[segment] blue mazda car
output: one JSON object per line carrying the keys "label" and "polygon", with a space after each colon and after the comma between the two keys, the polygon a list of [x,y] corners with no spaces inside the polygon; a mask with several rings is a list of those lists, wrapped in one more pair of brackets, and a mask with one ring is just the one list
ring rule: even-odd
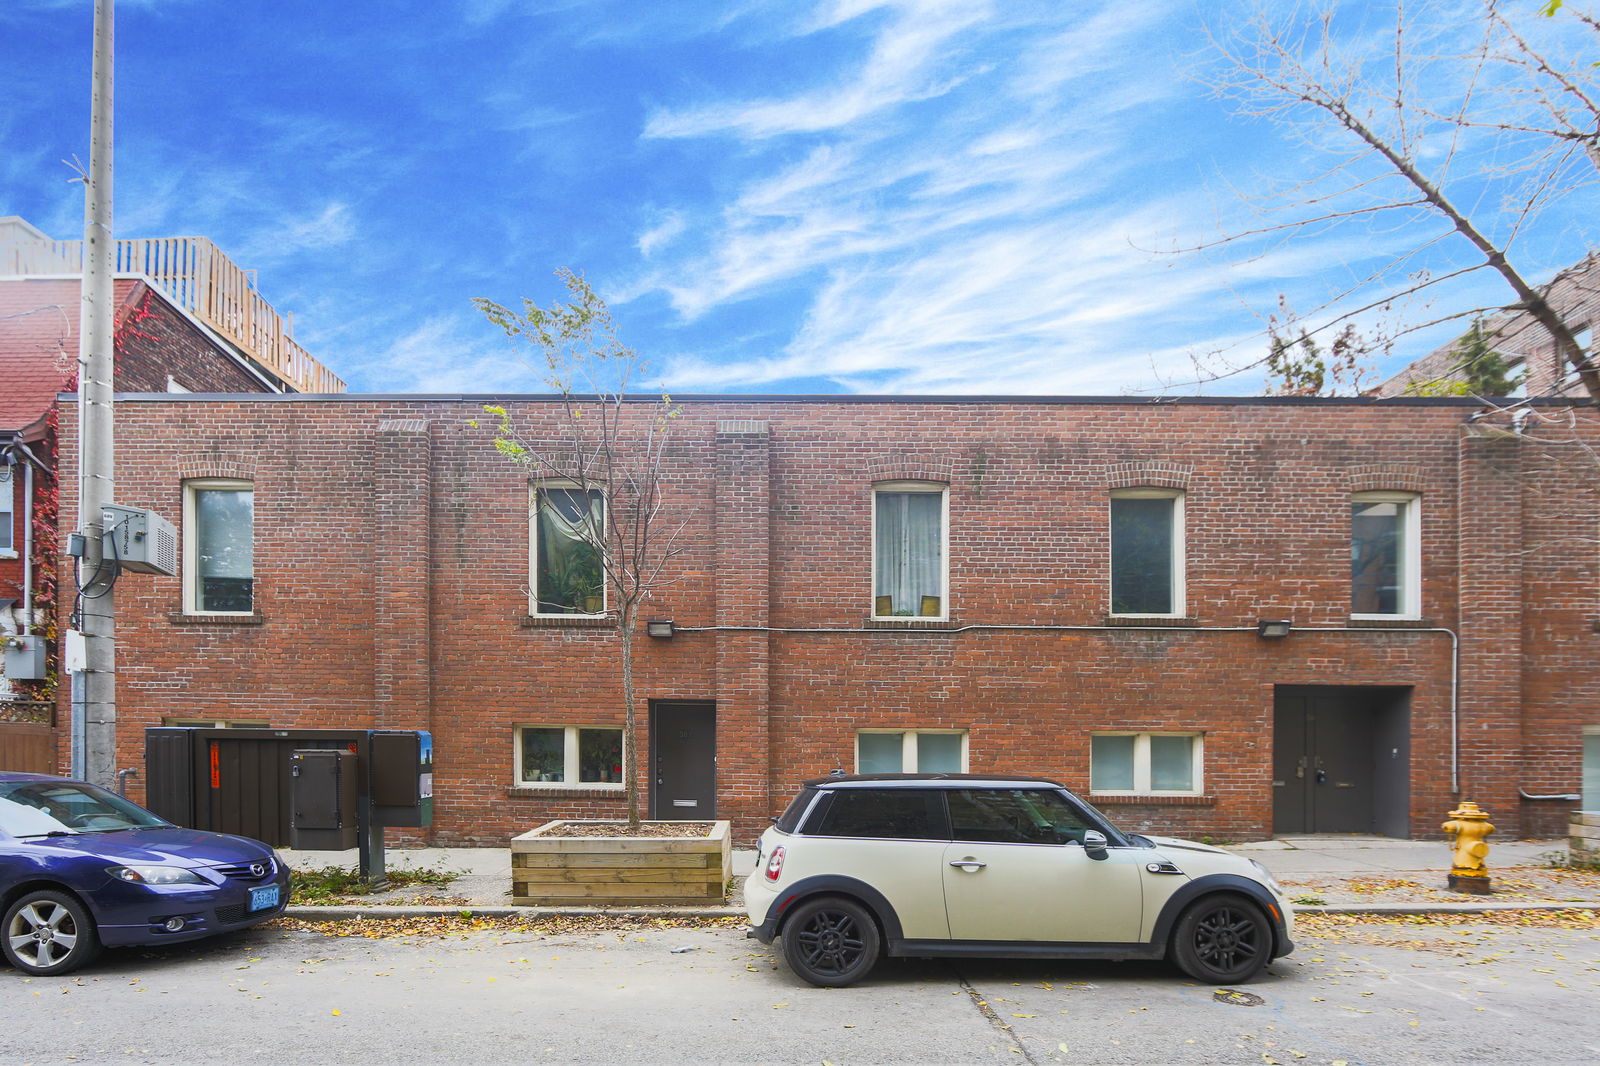
{"label": "blue mazda car", "polygon": [[127,799],[92,784],[50,776],[0,770],[0,943],[9,964],[25,974],[45,976],[66,973],[94,960],[103,946],[149,945],[190,940],[251,926],[279,915],[289,901],[289,872],[270,846],[251,839],[177,827]]}

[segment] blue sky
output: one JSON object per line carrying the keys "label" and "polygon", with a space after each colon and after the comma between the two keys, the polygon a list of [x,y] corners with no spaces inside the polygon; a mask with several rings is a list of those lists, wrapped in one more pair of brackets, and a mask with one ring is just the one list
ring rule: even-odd
{"label": "blue sky", "polygon": [[[1209,367],[1249,364],[1266,350],[1260,327],[1282,291],[1307,309],[1415,239],[1414,223],[1329,228],[1310,241],[1257,246],[1255,258],[1165,254],[1249,222],[1241,199],[1301,173],[1314,146],[1263,120],[1237,116],[1192,76],[1207,69],[1204,27],[1223,33],[1241,16],[1232,2],[1138,4],[1028,0],[194,0],[120,0],[117,15],[116,231],[120,237],[205,235],[258,277],[266,298],[295,316],[297,339],[358,391],[542,392],[546,387],[468,299],[559,298],[556,268],[580,269],[611,304],[623,333],[671,392],[1082,394],[1261,391],[1255,371],[1194,386],[1196,355]],[[3,0],[0,24],[0,215],[19,214],[57,238],[82,235],[82,197],[62,159],[87,156],[90,0]],[[1543,277],[1591,247],[1592,196],[1567,198],[1518,241],[1520,263]],[[1490,278],[1475,277],[1438,295],[1445,308],[1504,300]],[[1450,326],[1414,336],[1399,354],[1413,357],[1455,331]],[[1442,25],[1476,5],[1434,0]],[[1438,269],[1462,254],[1446,242],[1432,252]]]}

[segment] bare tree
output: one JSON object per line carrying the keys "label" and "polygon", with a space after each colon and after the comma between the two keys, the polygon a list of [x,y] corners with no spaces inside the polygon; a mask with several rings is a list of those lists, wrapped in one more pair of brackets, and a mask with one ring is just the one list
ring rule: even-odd
{"label": "bare tree", "polygon": [[[1483,0],[1473,23],[1445,22],[1440,5],[1421,5],[1418,19],[1398,0],[1388,9],[1365,3],[1316,9],[1273,3],[1212,40],[1223,61],[1205,80],[1244,115],[1284,126],[1326,164],[1292,181],[1271,201],[1258,204],[1260,224],[1230,234],[1208,248],[1270,245],[1346,227],[1409,238],[1404,250],[1356,277],[1312,314],[1336,335],[1349,321],[1474,272],[1491,271],[1505,284],[1510,298],[1498,307],[1461,308],[1444,318],[1472,319],[1494,310],[1525,312],[1543,327],[1590,397],[1600,404],[1600,367],[1574,336],[1579,325],[1550,303],[1523,263],[1527,235],[1557,203],[1593,197],[1600,164],[1600,21],[1573,5],[1555,3],[1514,11],[1499,0]],[[1370,24],[1384,10],[1380,30]]]}
{"label": "bare tree", "polygon": [[687,519],[672,521],[665,504],[664,473],[671,424],[679,413],[669,397],[632,398],[628,391],[646,368],[636,351],[620,343],[608,307],[578,272],[558,271],[572,299],[543,308],[525,298],[520,313],[482,297],[472,302],[511,339],[531,344],[539,354],[545,382],[558,394],[558,413],[554,426],[537,416],[526,426],[504,406],[487,406],[498,452],[530,472],[539,547],[529,594],[532,614],[611,615],[619,643],[624,709],[622,764],[629,826],[639,825],[636,695],[634,681],[634,644],[641,607],[667,581],[666,569]]}

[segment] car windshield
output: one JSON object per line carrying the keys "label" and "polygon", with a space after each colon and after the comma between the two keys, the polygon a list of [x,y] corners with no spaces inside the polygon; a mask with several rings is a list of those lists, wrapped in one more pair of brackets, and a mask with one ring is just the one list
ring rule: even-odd
{"label": "car windshield", "polygon": [[0,830],[17,838],[113,831],[166,826],[166,821],[133,803],[99,787],[82,783],[55,781],[0,782]]}

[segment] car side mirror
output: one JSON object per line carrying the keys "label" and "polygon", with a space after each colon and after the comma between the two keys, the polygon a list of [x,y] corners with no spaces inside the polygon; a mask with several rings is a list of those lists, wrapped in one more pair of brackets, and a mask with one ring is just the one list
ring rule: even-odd
{"label": "car side mirror", "polygon": [[1088,857],[1093,860],[1105,860],[1108,856],[1107,846],[1108,842],[1104,834],[1095,830],[1086,830],[1083,839],[1083,846]]}

